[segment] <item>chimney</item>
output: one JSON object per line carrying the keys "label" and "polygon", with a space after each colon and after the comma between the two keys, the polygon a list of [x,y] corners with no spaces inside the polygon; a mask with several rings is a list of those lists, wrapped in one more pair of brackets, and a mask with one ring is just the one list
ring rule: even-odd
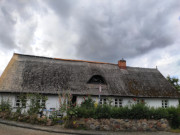
{"label": "chimney", "polygon": [[125,60],[122,58],[123,59],[118,61],[118,65],[120,69],[126,69],[126,60]]}

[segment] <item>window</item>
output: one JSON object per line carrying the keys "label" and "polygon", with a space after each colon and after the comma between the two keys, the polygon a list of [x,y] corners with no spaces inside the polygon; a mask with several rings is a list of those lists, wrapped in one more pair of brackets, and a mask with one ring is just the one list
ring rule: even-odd
{"label": "window", "polygon": [[100,101],[100,105],[107,104],[107,99],[105,98],[101,98]]}
{"label": "window", "polygon": [[103,100],[105,105],[106,103],[107,105],[107,99],[105,98]]}
{"label": "window", "polygon": [[116,98],[115,97],[115,102],[114,103],[115,107],[122,107],[122,99]]}
{"label": "window", "polygon": [[104,78],[102,76],[98,75],[93,75],[95,76],[92,76],[90,80],[89,79],[88,83],[93,84],[106,84],[106,82]]}
{"label": "window", "polygon": [[166,99],[164,100],[162,100],[162,106],[163,108],[167,108],[168,106],[168,100]]}
{"label": "window", "polygon": [[20,107],[20,103],[21,105],[20,100],[20,99],[18,95],[16,98],[16,107]]}
{"label": "window", "polygon": [[37,100],[39,104],[43,109],[46,108],[46,100],[40,99]]}
{"label": "window", "polygon": [[57,109],[53,108],[50,108],[50,111],[55,111]]}
{"label": "window", "polygon": [[99,104],[102,105],[103,103],[102,99],[101,98]]}
{"label": "window", "polygon": [[139,104],[140,103],[144,103],[144,99],[137,99],[137,103]]}
{"label": "window", "polygon": [[46,106],[46,100],[42,100],[41,104],[42,108],[45,108]]}
{"label": "window", "polygon": [[18,107],[21,107],[26,108],[26,105],[27,99],[25,95],[17,95],[16,98],[16,105],[14,106]]}

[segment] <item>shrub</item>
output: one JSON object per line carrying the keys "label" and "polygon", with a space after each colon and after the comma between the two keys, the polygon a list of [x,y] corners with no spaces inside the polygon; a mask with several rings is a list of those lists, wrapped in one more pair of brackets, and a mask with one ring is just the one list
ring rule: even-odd
{"label": "shrub", "polygon": [[151,108],[150,111],[152,120],[153,119],[159,119],[164,118],[168,119],[169,115],[167,109],[165,108]]}
{"label": "shrub", "polygon": [[17,107],[16,112],[16,113],[21,114],[22,112],[22,108],[21,107]]}
{"label": "shrub", "polygon": [[126,106],[124,107],[112,107],[111,112],[111,117],[114,118],[131,119],[150,119],[151,117],[151,115],[149,107],[145,106],[145,104],[143,104],[139,103],[141,104],[136,104],[131,106],[131,107]]}
{"label": "shrub", "polygon": [[63,118],[56,118],[58,117],[51,119],[52,121],[52,125],[59,124],[63,124],[64,122],[65,121],[61,119]]}
{"label": "shrub", "polygon": [[77,117],[77,107],[71,106],[68,107],[66,112],[68,117],[70,118],[75,117]]}
{"label": "shrub", "polygon": [[167,112],[169,113],[169,119],[168,117],[171,127],[174,128],[179,128],[180,124],[180,107],[177,108],[173,107],[169,107],[171,108],[167,108]]}
{"label": "shrub", "polygon": [[107,105],[98,105],[96,109],[95,108],[95,112],[96,116],[95,114],[94,118],[110,118],[111,116],[111,107]]}
{"label": "shrub", "polygon": [[85,107],[78,107],[77,110],[77,117],[83,118],[81,117],[86,118],[95,117],[95,109],[93,108],[88,109]]}
{"label": "shrub", "polygon": [[30,98],[30,103],[28,113],[30,115],[34,114],[38,114],[41,110],[42,109],[46,106],[39,101],[43,101],[43,99],[46,103],[47,97],[46,96],[39,94],[29,94],[28,97],[29,100]]}
{"label": "shrub", "polygon": [[149,113],[149,109],[146,105],[142,103],[137,103],[139,104],[132,105],[128,113],[129,117],[128,115],[128,118],[133,119],[146,119],[144,118],[149,119],[150,115]]}
{"label": "shrub", "polygon": [[2,97],[0,107],[0,113],[1,111],[4,112],[4,111],[7,112],[11,112],[11,106],[9,100],[4,100]]}
{"label": "shrub", "polygon": [[121,119],[126,118],[129,116],[130,109],[126,106],[127,107],[112,107],[111,110],[111,118],[118,118],[116,119],[121,118],[123,118]]}
{"label": "shrub", "polygon": [[73,121],[75,120],[71,119],[69,119],[65,121],[64,126],[66,128],[73,128]]}
{"label": "shrub", "polygon": [[80,107],[77,107],[77,117],[90,118],[90,117],[94,118],[95,116],[95,109],[96,111],[95,103],[89,95],[87,100],[86,98],[82,103]]}
{"label": "shrub", "polygon": [[122,113],[118,113],[121,111],[118,109],[122,109],[117,107],[112,107],[111,112],[111,118],[120,118],[120,115],[118,115]]}
{"label": "shrub", "polygon": [[89,95],[88,98],[89,99],[84,100],[81,105],[81,107],[88,108],[86,109],[93,108],[94,108],[94,105],[95,103]]}
{"label": "shrub", "polygon": [[[39,118],[37,119],[38,123],[38,124],[45,125],[46,125],[48,120],[47,117],[41,117],[43,118]],[[54,126],[54,123],[53,124]]]}

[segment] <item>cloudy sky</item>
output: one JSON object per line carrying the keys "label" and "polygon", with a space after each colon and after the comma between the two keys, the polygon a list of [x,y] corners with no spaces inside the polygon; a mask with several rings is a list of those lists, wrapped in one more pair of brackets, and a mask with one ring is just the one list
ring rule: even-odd
{"label": "cloudy sky", "polygon": [[180,4],[179,0],[135,0],[137,1],[129,0],[53,0],[0,0],[0,75],[3,71],[14,53],[18,53],[42,56],[75,59],[89,60],[116,63],[119,59],[123,58],[127,60],[127,66],[154,68],[157,66],[160,71],[164,76],[170,75],[180,78]]}

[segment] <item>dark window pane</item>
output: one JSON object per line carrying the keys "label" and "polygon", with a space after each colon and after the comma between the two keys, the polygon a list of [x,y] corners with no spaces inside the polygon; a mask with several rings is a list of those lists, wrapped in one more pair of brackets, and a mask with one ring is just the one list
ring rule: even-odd
{"label": "dark window pane", "polygon": [[88,83],[97,84],[106,84],[105,80],[102,76],[98,75],[95,75],[92,77],[91,78],[88,82]]}

